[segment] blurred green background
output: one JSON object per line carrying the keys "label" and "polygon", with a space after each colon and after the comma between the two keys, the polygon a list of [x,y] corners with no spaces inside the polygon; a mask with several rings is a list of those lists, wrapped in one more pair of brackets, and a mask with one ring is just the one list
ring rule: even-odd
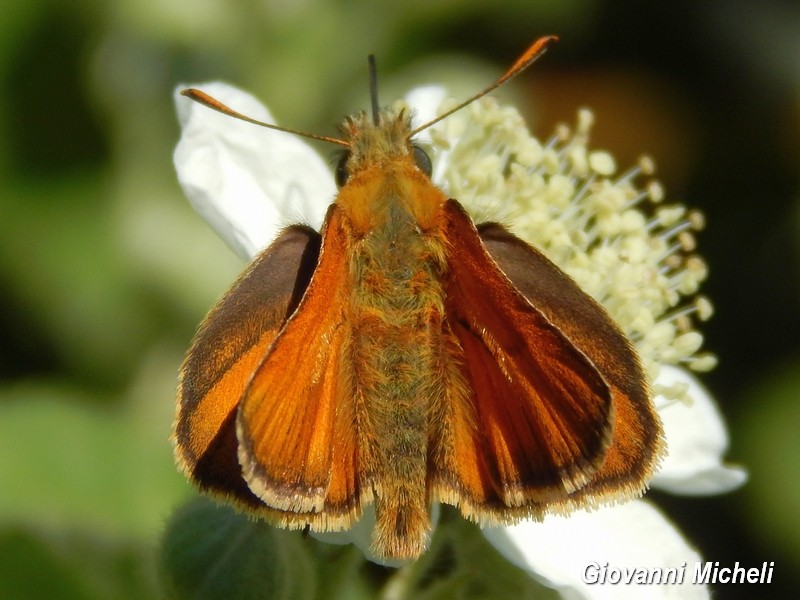
{"label": "blurred green background", "polygon": [[155,563],[159,536],[171,512],[194,493],[174,468],[169,440],[177,369],[196,325],[243,266],[189,207],[176,183],[171,155],[178,133],[171,92],[178,83],[223,79],[248,89],[268,103],[281,124],[328,134],[341,116],[367,105],[365,55],[377,53],[385,100],[416,83],[439,81],[470,92],[500,73],[530,41],[544,33],[559,34],[562,42],[503,94],[515,96],[539,137],[548,137],[558,121],[573,122],[577,108],[589,105],[597,115],[593,146],[612,150],[622,168],[646,152],[655,158],[669,197],[704,210],[709,226],[700,236],[700,251],[712,267],[705,291],[717,307],[715,317],[704,326],[708,349],[719,354],[720,366],[703,378],[721,406],[731,429],[730,460],[747,465],[752,479],[742,490],[721,497],[687,498],[651,494],[709,560],[755,566],[775,560],[774,582],[770,587],[716,586],[717,598],[790,598],[800,586],[800,435],[800,5],[790,0],[697,2],[416,0],[384,5],[370,1],[78,0],[11,0],[0,7],[0,571],[0,598],[135,599],[161,596]]}

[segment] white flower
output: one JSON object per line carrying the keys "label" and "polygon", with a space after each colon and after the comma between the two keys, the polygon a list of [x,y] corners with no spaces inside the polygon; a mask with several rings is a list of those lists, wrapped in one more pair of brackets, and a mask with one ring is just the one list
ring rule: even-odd
{"label": "white flower", "polygon": [[[301,220],[317,229],[321,227],[327,205],[334,199],[336,187],[325,162],[296,136],[260,128],[214,112],[180,96],[176,96],[176,107],[183,134],[174,155],[179,182],[193,206],[223,240],[242,258],[249,259],[270,243],[284,226]],[[251,96],[222,83],[209,83],[202,86],[204,91],[256,119],[271,121],[272,117],[266,108]]]}
{"label": "white flower", "polygon": [[[542,250],[606,308],[635,343],[653,381],[654,400],[663,422],[669,451],[651,485],[680,494],[710,494],[728,491],[745,482],[745,471],[721,463],[727,444],[726,430],[712,399],[688,371],[712,368],[714,357],[698,351],[703,340],[692,324],[711,315],[710,303],[695,294],[707,271],[703,262],[692,254],[699,217],[680,206],[661,206],[663,192],[655,180],[638,189],[633,180],[651,174],[652,164],[644,158],[637,168],[618,175],[611,154],[587,149],[592,113],[581,111],[575,133],[563,128],[545,144],[530,135],[517,111],[484,98],[425,131],[425,140],[434,146],[434,182],[472,211],[477,219],[508,220],[514,232]],[[262,129],[221,115],[175,93],[183,134],[174,154],[179,181],[194,207],[238,254],[251,259],[288,223],[303,222],[319,229],[325,210],[336,194],[333,177],[315,151],[294,135]],[[620,567],[692,567],[699,556],[664,516],[643,500],[626,504],[485,530],[486,537],[511,561],[570,598],[708,597],[703,586],[591,585],[584,580],[586,566],[594,562]],[[219,82],[195,86],[251,117],[270,122],[270,113],[251,96]],[[415,89],[407,98],[421,123],[433,117],[445,95],[441,87]],[[367,516],[352,531],[323,539],[357,544],[370,559]]]}

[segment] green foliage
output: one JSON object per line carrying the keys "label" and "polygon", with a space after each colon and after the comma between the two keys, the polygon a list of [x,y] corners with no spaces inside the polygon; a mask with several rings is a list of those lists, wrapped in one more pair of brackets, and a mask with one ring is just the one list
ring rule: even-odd
{"label": "green foliage", "polygon": [[794,360],[763,379],[747,393],[747,407],[740,417],[742,434],[738,442],[747,461],[746,465],[752,475],[748,484],[741,492],[746,499],[750,517],[746,522],[754,537],[773,553],[777,547],[793,563],[791,568],[784,562],[785,567],[800,571],[800,530],[795,526],[800,499],[800,483],[797,466],[800,462],[800,437],[797,432],[800,418],[800,363]]}
{"label": "green foliage", "polygon": [[311,554],[298,534],[268,526],[262,522],[251,520],[229,508],[217,507],[208,500],[198,499],[175,513],[166,529],[162,551],[162,565],[171,595],[177,599],[210,600],[221,598],[248,600],[309,600],[315,597],[317,580]]}
{"label": "green foliage", "polygon": [[96,534],[72,531],[63,533],[44,532],[22,526],[0,527],[0,583],[0,597],[16,600],[130,600],[158,599],[163,596],[153,574],[151,553],[145,544],[105,539]]}
{"label": "green foliage", "polygon": [[452,510],[447,510],[436,531],[430,550],[417,561],[396,569],[383,568],[368,562],[355,547],[324,544],[301,532],[278,529],[199,497],[177,511],[167,526],[161,546],[160,567],[171,597],[176,600],[225,598],[229,600],[355,600],[379,597],[389,600],[487,600],[557,598],[557,593],[537,585],[529,575],[512,566],[489,545],[477,527],[466,522]]}

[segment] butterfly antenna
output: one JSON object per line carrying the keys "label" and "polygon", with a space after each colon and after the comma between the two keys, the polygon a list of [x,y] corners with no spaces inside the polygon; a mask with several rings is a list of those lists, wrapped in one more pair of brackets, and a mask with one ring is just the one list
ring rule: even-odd
{"label": "butterfly antenna", "polygon": [[377,75],[376,60],[374,55],[370,54],[368,58],[369,77],[371,106],[373,119],[373,124],[378,127],[379,124],[379,109],[378,94]]}
{"label": "butterfly antenna", "polygon": [[408,136],[411,137],[440,121],[493,91],[518,74],[527,68],[541,56],[543,55],[550,46],[558,40],[557,36],[544,36],[535,41],[515,62],[510,68],[493,83],[478,93],[430,121],[413,130]]}
{"label": "butterfly antenna", "polygon": [[181,95],[185,96],[207,107],[217,111],[225,115],[253,124],[270,129],[294,134],[307,138],[336,144],[342,146],[349,147],[350,144],[346,141],[341,139],[304,132],[260,121],[236,111],[202,91],[194,88],[189,88],[181,91]]}

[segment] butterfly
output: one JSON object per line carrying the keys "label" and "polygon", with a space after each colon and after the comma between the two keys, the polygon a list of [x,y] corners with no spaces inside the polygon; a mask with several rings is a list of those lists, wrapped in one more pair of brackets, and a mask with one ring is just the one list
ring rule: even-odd
{"label": "butterfly", "polygon": [[[304,134],[345,148],[335,174],[340,189],[319,232],[305,225],[289,225],[250,265],[199,326],[181,369],[173,438],[179,467],[203,490],[282,527],[330,531],[350,529],[371,505],[376,513],[371,548],[379,558],[409,560],[424,553],[432,530],[431,507],[435,502],[455,505],[463,516],[482,525],[505,524],[626,499],[641,494],[663,451],[662,430],[636,350],[604,309],[540,252],[496,223],[475,224],[462,206],[431,183],[431,160],[413,140],[416,134],[499,86],[531,64],[556,38],[540,38],[491,86],[431,122],[415,129],[407,109],[379,109],[373,76],[372,111],[347,118],[341,126],[342,139]],[[291,131],[247,117],[193,88],[183,94],[220,112],[270,128]]]}

